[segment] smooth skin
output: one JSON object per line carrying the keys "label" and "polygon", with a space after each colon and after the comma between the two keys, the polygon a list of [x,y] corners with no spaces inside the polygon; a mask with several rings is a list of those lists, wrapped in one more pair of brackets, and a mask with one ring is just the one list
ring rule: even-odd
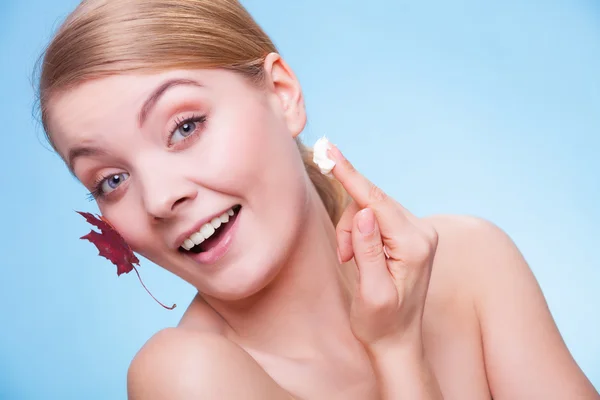
{"label": "smooth skin", "polygon": [[[597,392],[574,361],[560,335],[533,274],[512,241],[498,227],[477,218],[460,216],[416,217],[354,169],[336,147],[329,154],[338,162],[332,173],[353,198],[337,227],[333,226],[315,190],[308,179],[293,140],[305,127],[306,115],[300,83],[278,54],[270,54],[265,61],[265,86],[258,89],[233,72],[217,70],[176,71],[107,77],[81,84],[50,99],[49,123],[57,149],[83,184],[91,190],[100,177],[119,175],[120,180],[97,200],[103,214],[137,252],[191,283],[202,293],[193,300],[178,327],[163,330],[150,339],[133,360],[128,375],[128,395],[131,400],[236,399],[490,399],[600,399]],[[200,265],[178,250],[174,239],[200,219],[237,203],[242,205],[234,239],[228,253],[214,265]],[[174,78],[186,83],[174,85],[148,110],[143,124],[138,111],[157,87]],[[182,141],[181,119],[202,114],[209,117]],[[85,145],[86,151],[72,150]]]}

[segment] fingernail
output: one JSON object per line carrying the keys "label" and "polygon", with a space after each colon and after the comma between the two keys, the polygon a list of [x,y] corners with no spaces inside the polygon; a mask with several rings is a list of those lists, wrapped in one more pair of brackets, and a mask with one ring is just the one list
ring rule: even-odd
{"label": "fingernail", "polygon": [[339,248],[335,249],[337,250],[337,257],[340,264],[342,264],[341,254],[340,253]]}
{"label": "fingernail", "polygon": [[359,212],[358,221],[358,228],[361,234],[367,235],[373,232],[375,228],[375,217],[373,212],[370,208],[365,208]]}

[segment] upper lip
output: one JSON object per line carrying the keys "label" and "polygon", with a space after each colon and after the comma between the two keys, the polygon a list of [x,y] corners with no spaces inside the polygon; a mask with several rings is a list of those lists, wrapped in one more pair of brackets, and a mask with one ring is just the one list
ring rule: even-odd
{"label": "upper lip", "polygon": [[208,223],[213,219],[220,216],[228,211],[228,210],[232,208],[231,206],[211,216],[202,219],[196,223],[193,227],[179,235],[176,240],[174,245],[176,249],[177,248],[181,247],[184,241],[190,237],[194,233],[200,231],[201,227],[207,223]]}

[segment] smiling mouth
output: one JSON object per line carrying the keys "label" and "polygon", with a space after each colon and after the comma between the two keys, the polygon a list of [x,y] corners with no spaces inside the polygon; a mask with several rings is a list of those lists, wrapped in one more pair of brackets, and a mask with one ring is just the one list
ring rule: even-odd
{"label": "smiling mouth", "polygon": [[191,235],[178,250],[184,253],[191,253],[198,254],[206,252],[217,246],[231,228],[237,217],[242,206],[238,204],[233,207],[219,217],[214,218],[210,222],[203,225],[199,231]]}

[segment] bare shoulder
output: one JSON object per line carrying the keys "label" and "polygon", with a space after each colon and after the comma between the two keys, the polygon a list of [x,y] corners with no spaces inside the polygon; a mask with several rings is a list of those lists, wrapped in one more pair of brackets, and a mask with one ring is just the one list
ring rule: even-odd
{"label": "bare shoulder", "polygon": [[432,284],[459,285],[462,291],[467,291],[471,295],[475,296],[476,292],[487,275],[499,273],[494,268],[493,264],[501,257],[521,257],[517,247],[506,233],[493,223],[478,217],[462,215],[435,215],[424,218],[434,227],[438,234],[438,246],[434,263],[434,273],[432,277]]}
{"label": "bare shoulder", "polygon": [[[500,227],[489,221],[478,217],[462,215],[437,215],[424,218],[434,226],[438,234],[438,245],[432,275],[432,289],[441,293],[449,291],[454,293],[460,292],[463,300],[470,302],[485,330],[485,319],[495,318],[510,306],[511,301],[527,304],[536,303],[534,307],[537,312],[543,310],[547,312],[546,303],[536,279],[524,257],[512,239]],[[487,311],[493,310],[493,315],[488,315]],[[512,296],[510,302],[506,297]]]}
{"label": "bare shoulder", "polygon": [[539,284],[521,252],[511,238],[493,223],[476,217],[440,215],[426,218],[435,228],[438,233],[438,249],[434,263],[430,289],[434,305],[443,304],[440,300],[460,292],[461,304],[471,304],[480,333],[487,379],[492,396],[496,399],[529,398],[565,398],[600,399],[596,391],[570,354],[553,319]]}
{"label": "bare shoulder", "polygon": [[449,283],[459,285],[460,289],[471,295],[476,307],[480,309],[484,303],[488,303],[495,298],[503,298],[507,295],[506,288],[520,289],[522,295],[527,296],[531,295],[544,303],[539,306],[545,307],[545,301],[541,295],[541,291],[531,269],[515,243],[500,227],[489,221],[479,217],[460,215],[434,215],[426,218],[434,227],[438,233],[438,249],[434,265],[437,274]]}
{"label": "bare shoulder", "polygon": [[159,332],[150,339],[137,354],[131,364],[128,374],[128,398],[132,400],[172,400],[196,398],[211,399],[264,399],[283,400],[291,398],[243,349],[227,339],[219,335],[181,328],[169,328]]}
{"label": "bare shoulder", "polygon": [[[490,268],[497,260],[509,258],[516,262],[522,262],[523,258],[515,243],[503,230],[493,223],[482,218],[464,215],[436,215],[424,218],[434,226],[438,234],[438,255],[435,262],[441,268],[450,269],[454,272],[468,272],[469,276],[462,276],[461,279],[469,278],[480,279],[486,274],[493,274],[497,272]],[[514,266],[515,262],[506,264]]]}
{"label": "bare shoulder", "polygon": [[[464,215],[435,215],[424,218],[434,226],[439,236],[442,240],[442,245],[461,245],[460,248],[467,246],[472,250],[477,250],[473,244],[477,243],[480,244],[484,242],[489,246],[502,247],[514,245],[508,235],[497,226],[489,221],[479,217]],[[479,250],[487,250],[487,245],[485,248]]]}

